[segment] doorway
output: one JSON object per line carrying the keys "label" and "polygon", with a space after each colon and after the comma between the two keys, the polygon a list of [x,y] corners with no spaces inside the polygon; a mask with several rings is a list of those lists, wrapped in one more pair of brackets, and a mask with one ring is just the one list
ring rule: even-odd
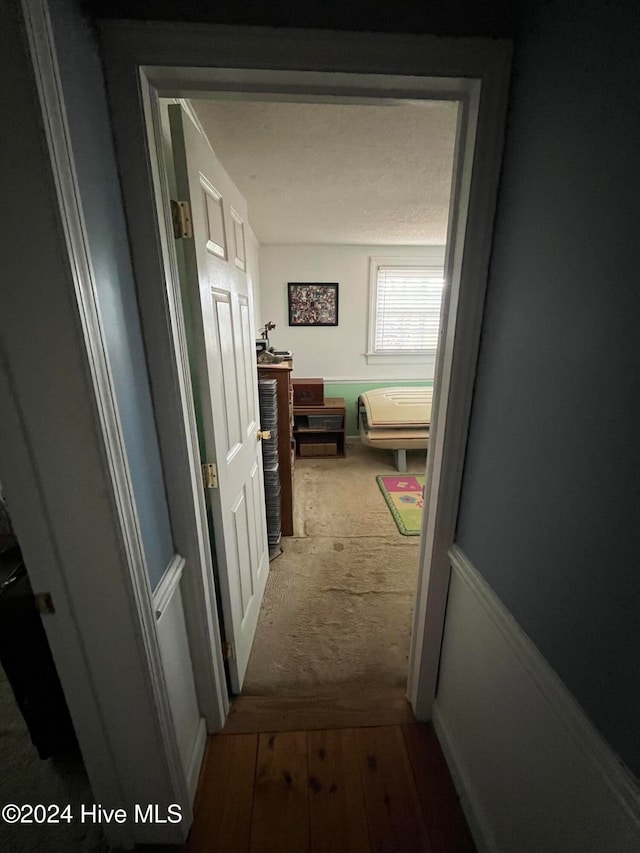
{"label": "doorway", "polygon": [[[251,282],[254,329],[267,328],[289,371],[260,364],[260,379],[280,383],[293,374],[293,389],[278,398],[285,408],[292,390],[294,428],[279,442],[283,513],[292,517],[275,549],[246,674],[233,659],[232,690],[248,695],[325,695],[347,691],[406,689],[412,616],[416,589],[426,440],[411,438],[423,451],[409,451],[408,478],[397,478],[393,451],[366,446],[357,433],[361,417],[355,413],[361,393],[398,387],[408,394],[423,393],[431,398],[444,287],[444,267],[459,106],[458,101],[377,102],[343,103],[341,99],[269,100],[253,97],[182,101],[182,113],[173,98],[159,100],[163,156],[171,199],[190,194],[193,227],[206,229],[209,240],[192,262],[233,268],[232,257]],[[188,260],[191,242],[176,246],[187,328],[202,460],[208,459],[205,402],[215,379],[197,374],[216,341],[200,349],[194,339],[207,334],[200,315],[212,316],[202,301],[202,273],[196,298],[190,300]],[[335,321],[325,327],[291,323],[290,281],[335,281]],[[314,458],[318,441],[327,442],[333,434],[314,433],[313,445],[303,407],[295,406],[306,375],[321,388],[321,406],[340,403],[341,437],[333,455]],[[240,600],[242,583],[235,586],[224,575],[228,561],[224,547],[216,560],[222,601],[221,625],[228,644],[235,644],[232,594]],[[197,152],[209,144],[212,178],[207,163],[198,163],[199,177],[181,184],[183,139]],[[248,394],[243,372],[232,372],[237,387],[217,396],[214,417],[226,423],[225,400]],[[296,447],[292,505],[284,493],[289,447]],[[200,225],[198,205],[203,201],[208,212]],[[239,222],[243,230],[240,246],[235,238]],[[231,335],[233,307],[225,319]],[[221,349],[211,372],[225,359]],[[233,192],[235,200],[228,216],[226,205]]]}
{"label": "doorway", "polygon": [[80,809],[80,804],[92,802],[92,794],[72,722],[36,601],[27,568],[0,483],[0,723],[3,769],[0,785],[0,798],[3,803],[14,801],[18,795],[33,806],[33,818],[15,824],[7,820],[3,832],[3,845],[8,849],[50,849],[80,853],[84,849],[107,850],[101,827],[96,825],[74,830],[64,818],[48,823],[39,816],[37,810],[48,808],[37,803],[59,803],[58,813],[67,803],[69,811]]}
{"label": "doorway", "polygon": [[[129,672],[140,672],[154,726],[142,716],[128,720],[128,744],[153,738],[159,764],[153,780],[176,801],[183,797],[184,778],[196,778],[201,751],[191,748],[200,736],[199,722],[168,711],[168,693],[181,694],[183,672],[195,675],[199,711],[212,733],[223,725],[229,704],[222,669],[222,645],[215,613],[215,596],[186,353],[180,296],[173,289],[176,261],[156,223],[162,178],[156,161],[153,117],[158,97],[192,97],[207,89],[304,92],[310,90],[348,97],[462,97],[467,117],[460,130],[465,166],[456,181],[459,209],[454,234],[459,238],[450,250],[451,292],[443,350],[435,380],[441,399],[430,454],[432,472],[428,500],[436,507],[421,543],[421,574],[408,693],[419,717],[427,720],[433,696],[449,570],[447,549],[451,543],[475,362],[500,157],[509,63],[508,44],[348,34],[286,33],[164,25],[149,27],[119,23],[101,28],[102,50],[145,341],[175,545],[185,572],[177,574],[176,614],[189,616],[189,645],[169,670],[161,662],[144,565],[131,554],[129,568],[135,588],[129,604],[141,624],[139,650],[129,663],[124,654],[118,664]],[[102,743],[123,744],[122,734],[108,713],[104,719],[106,737],[94,737],[93,770],[102,790],[127,778],[127,791],[146,790],[148,775],[144,766],[133,767],[124,747],[98,762]],[[94,720],[103,719],[83,693],[84,685],[109,679],[114,652],[106,662],[94,664],[94,677],[70,682],[84,726],[94,732]],[[195,757],[188,767],[179,763],[176,741]],[[125,707],[142,700],[130,685]],[[80,639],[91,633],[82,621],[76,628]],[[62,101],[55,85],[46,103]],[[109,448],[115,447],[117,434],[107,431]],[[73,168],[73,160],[63,151],[63,165]],[[69,577],[69,566],[60,565],[61,578]],[[86,661],[77,660],[76,671],[85,672]],[[115,582],[106,590],[115,596]],[[178,837],[166,831],[162,839]],[[264,70],[247,72],[247,65]]]}
{"label": "doorway", "polygon": [[[222,646],[212,605],[215,598],[197,453],[197,434],[193,416],[179,293],[175,293],[176,253],[157,228],[158,213],[169,228],[170,216],[161,203],[164,178],[154,152],[161,144],[158,97],[195,97],[204,92],[261,94],[266,98],[303,100],[311,95],[351,102],[372,99],[459,100],[462,105],[456,144],[461,155],[453,182],[454,191],[445,270],[450,285],[443,315],[442,344],[434,378],[436,419],[432,424],[425,497],[429,510],[420,546],[417,601],[412,634],[407,695],[419,719],[428,719],[435,687],[450,568],[448,553],[453,537],[474,376],[501,150],[509,61],[508,45],[455,44],[436,39],[404,40],[401,52],[384,37],[332,34],[332,60],[322,59],[324,40],[318,33],[296,34],[294,42],[246,32],[233,42],[226,32],[209,31],[195,40],[168,27],[155,30],[150,44],[142,33],[128,32],[125,42],[118,28],[103,30],[103,47],[123,189],[139,290],[140,309],[149,360],[163,460],[172,492],[168,497],[175,541],[189,568],[184,585],[185,612],[189,615],[191,656],[200,701],[211,732],[220,727],[227,709],[227,693],[221,677]],[[316,63],[339,71],[308,71]],[[262,70],[237,69],[238,65],[260,65]],[[209,67],[213,55],[219,67]]]}

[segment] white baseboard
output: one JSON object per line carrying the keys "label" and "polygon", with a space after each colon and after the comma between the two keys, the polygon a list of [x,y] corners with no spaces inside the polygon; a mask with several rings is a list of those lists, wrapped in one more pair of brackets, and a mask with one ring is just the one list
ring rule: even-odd
{"label": "white baseboard", "polygon": [[466,770],[465,764],[452,735],[436,704],[433,709],[432,722],[452,777],[464,813],[479,853],[498,853],[498,848],[492,835],[491,828],[486,815],[481,806],[480,799]]}
{"label": "white baseboard", "polygon": [[459,548],[451,549],[452,572],[438,688],[433,720],[478,849],[485,853],[636,853],[640,848],[640,791],[637,781],[603,739],[569,691]]}

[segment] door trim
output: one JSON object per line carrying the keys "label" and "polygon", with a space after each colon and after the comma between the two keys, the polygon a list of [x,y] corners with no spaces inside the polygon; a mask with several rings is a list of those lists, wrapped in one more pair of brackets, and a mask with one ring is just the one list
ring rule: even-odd
{"label": "door trim", "polygon": [[[85,364],[87,386],[92,392],[87,408],[93,412],[101,455],[100,473],[117,529],[117,555],[108,566],[114,581],[96,584],[96,594],[87,594],[92,582],[86,559],[62,559],[57,541],[60,531],[50,527],[58,513],[42,492],[43,471],[32,472],[32,450],[23,436],[15,435],[15,447],[30,459],[21,477],[42,501],[42,530],[48,531],[38,545],[57,556],[56,572],[49,575],[37,564],[30,569],[34,577],[56,585],[56,607],[67,619],[43,620],[70,709],[94,795],[117,805],[139,801],[145,790],[145,779],[132,772],[135,757],[122,755],[127,739],[122,736],[125,727],[137,734],[153,754],[144,775],[154,774],[155,796],[165,802],[174,802],[181,807],[182,820],[165,830],[165,840],[181,843],[191,823],[191,801],[178,750],[152,608],[145,554],[116,396],[104,339],[93,268],[71,143],[51,21],[47,0],[22,0],[24,23],[42,117],[69,270],[78,341]],[[155,828],[135,827],[130,813],[125,823],[105,826],[105,834],[110,844],[123,846],[156,841]],[[122,613],[111,659],[106,664],[103,652],[106,613]],[[127,711],[120,716],[113,713],[114,703],[123,708],[139,706],[138,729]],[[20,418],[20,401],[12,398],[9,413]],[[78,465],[89,464],[84,447],[78,447]],[[134,679],[139,683],[135,693],[125,686]],[[98,573],[105,568],[96,562],[90,569]],[[10,386],[12,373],[7,366],[5,375]],[[119,686],[123,695],[115,697],[114,686]],[[124,648],[128,654],[126,660],[119,659]],[[108,542],[95,544],[106,551]],[[78,526],[79,517],[69,521]]]}
{"label": "door trim", "polygon": [[[170,233],[167,213],[157,201],[166,179],[155,149],[159,145],[157,97],[201,97],[207,92],[247,92],[267,97],[274,92],[293,99],[337,97],[345,102],[424,97],[443,99],[459,98],[466,106],[458,134],[464,163],[454,174],[457,219],[447,255],[451,275],[441,349],[436,363],[434,413],[428,468],[428,521],[422,537],[418,587],[407,693],[418,719],[429,719],[435,692],[450,569],[446,551],[453,545],[477,357],[503,143],[511,53],[510,41],[303,30],[110,21],[101,25],[100,36],[152,384],[174,528],[179,523],[204,555],[210,550],[205,535],[202,493],[196,483],[197,448],[181,309],[178,298],[175,250],[163,231]],[[209,680],[218,708],[226,711],[227,695],[218,665],[216,679]],[[197,586],[208,586],[209,553]],[[220,656],[219,631],[211,630],[217,660]],[[198,655],[194,655],[197,685],[202,686]],[[193,590],[186,607],[193,613],[197,605]],[[182,493],[181,502],[171,495],[172,490]]]}

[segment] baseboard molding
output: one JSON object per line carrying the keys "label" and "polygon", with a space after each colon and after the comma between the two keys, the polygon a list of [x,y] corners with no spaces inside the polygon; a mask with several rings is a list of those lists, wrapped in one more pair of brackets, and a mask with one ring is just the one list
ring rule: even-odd
{"label": "baseboard molding", "polygon": [[481,806],[479,798],[468,773],[455,741],[445,721],[440,713],[436,700],[434,704],[431,720],[451,774],[464,813],[475,843],[478,853],[500,853],[492,834],[488,819]]}
{"label": "baseboard molding", "polygon": [[192,804],[194,802],[198,784],[202,764],[206,747],[207,736],[206,723],[205,719],[201,717],[198,727],[197,733],[193,745],[187,773],[187,785]]}
{"label": "baseboard molding", "polygon": [[574,851],[630,851],[640,849],[640,790],[637,781],[607,744],[555,672],[457,545],[448,552],[453,570],[443,647],[439,688],[432,717],[478,849],[487,853],[512,853],[516,850]]}

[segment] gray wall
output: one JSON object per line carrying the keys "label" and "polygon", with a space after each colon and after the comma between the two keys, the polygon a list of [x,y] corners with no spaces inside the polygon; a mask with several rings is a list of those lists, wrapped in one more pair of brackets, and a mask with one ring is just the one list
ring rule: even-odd
{"label": "gray wall", "polygon": [[76,165],[107,348],[120,413],[151,585],[155,589],[174,552],[157,436],[151,400],[127,236],[100,61],[92,33],[76,11],[72,0],[61,0],[51,4],[54,34],[65,97],[70,134]]}
{"label": "gray wall", "polygon": [[571,1],[533,4],[516,41],[512,95],[480,357],[457,537],[459,544],[563,680],[608,741],[636,774],[640,774],[640,519],[640,273],[640,167],[640,64],[638,60],[639,15],[635,2]]}

